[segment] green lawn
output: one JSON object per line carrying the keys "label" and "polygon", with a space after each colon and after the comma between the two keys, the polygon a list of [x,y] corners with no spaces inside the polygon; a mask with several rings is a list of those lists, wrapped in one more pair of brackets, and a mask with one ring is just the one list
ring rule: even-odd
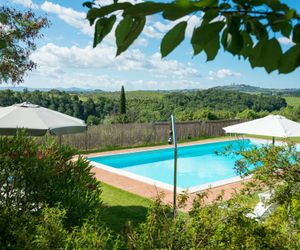
{"label": "green lawn", "polygon": [[103,217],[106,224],[110,229],[116,232],[120,232],[124,228],[126,224],[129,220],[135,225],[139,223],[144,221],[146,217],[148,209],[153,202],[150,200],[123,190],[116,188],[104,183],[101,183],[103,192],[102,197],[105,207]]}
{"label": "green lawn", "polygon": [[[275,137],[275,141],[282,141],[294,143],[300,143],[300,137],[296,137],[286,138]],[[252,135],[245,135],[245,137],[256,138],[261,139],[265,139],[272,140],[272,137],[268,136]]]}
{"label": "green lawn", "polygon": [[289,97],[284,97],[288,105],[293,106],[300,106],[300,97],[288,96]]}

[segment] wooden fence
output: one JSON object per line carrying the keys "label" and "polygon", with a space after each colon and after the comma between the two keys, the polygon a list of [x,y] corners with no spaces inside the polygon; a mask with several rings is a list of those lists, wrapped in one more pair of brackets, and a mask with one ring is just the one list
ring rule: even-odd
{"label": "wooden fence", "polygon": [[[149,124],[143,123],[121,124],[101,125],[89,127],[86,134],[66,135],[62,137],[62,143],[72,146],[78,149],[86,149],[90,150],[95,149],[99,149],[107,147],[126,146],[134,146],[148,144],[167,142],[169,136],[170,126],[169,122],[160,122]],[[203,136],[221,136],[225,134],[222,128],[224,127],[242,122],[242,120],[219,120],[217,121],[203,121],[181,122],[177,122],[177,136],[179,141],[186,139],[197,138]]]}

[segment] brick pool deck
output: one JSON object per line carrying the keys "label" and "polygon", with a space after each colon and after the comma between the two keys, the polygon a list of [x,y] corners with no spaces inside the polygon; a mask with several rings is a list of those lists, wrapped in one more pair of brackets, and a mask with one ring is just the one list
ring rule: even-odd
{"label": "brick pool deck", "polygon": [[[113,186],[144,197],[152,199],[156,198],[158,194],[163,193],[163,202],[171,204],[173,197],[173,192],[169,190],[165,189],[134,179],[121,175],[99,168],[93,166],[92,171],[98,180]],[[223,193],[223,199],[229,199],[232,195],[232,194],[239,191],[243,187],[243,183],[247,182],[250,180],[245,180],[223,185],[209,189],[208,195],[204,202],[209,203],[214,201],[219,195]],[[146,147],[129,149],[89,154],[83,156],[90,157],[108,155],[115,154],[119,154],[133,152],[139,152],[147,150],[169,148],[173,146],[164,146]],[[186,145],[203,144],[205,143],[222,141],[235,139],[233,138],[227,138],[209,139],[187,143],[180,144],[180,146]],[[195,193],[190,193],[186,209],[191,208],[193,200],[199,192],[204,192],[200,191]]]}

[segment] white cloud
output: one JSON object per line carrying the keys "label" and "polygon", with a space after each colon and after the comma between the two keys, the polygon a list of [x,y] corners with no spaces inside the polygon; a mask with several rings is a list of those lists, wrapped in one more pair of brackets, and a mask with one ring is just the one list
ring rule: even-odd
{"label": "white cloud", "polygon": [[[191,81],[195,85],[195,79],[201,77],[200,72],[190,64],[185,64],[175,60],[162,60],[160,54],[156,53],[151,56],[147,56],[137,49],[129,50],[115,58],[115,48],[112,46],[99,46],[94,49],[89,45],[85,47],[81,48],[76,45],[69,47],[64,47],[56,45],[52,43],[48,43],[35,51],[32,55],[32,59],[37,63],[39,67],[34,73],[34,75],[53,81],[66,84],[68,78],[73,86],[82,86],[86,81],[82,75],[88,74],[90,78],[98,82],[105,81],[110,86],[111,80],[104,78],[100,73],[112,74],[113,80],[119,72],[127,72],[122,79],[118,79],[114,80],[114,84],[124,84],[124,79],[134,76],[134,79],[142,77],[150,80],[146,82],[150,89],[161,87],[164,89],[171,88],[177,88],[177,85],[186,88],[191,85]],[[134,80],[130,81],[130,85],[136,83],[138,86],[131,86],[131,88],[143,89],[143,86]]]}
{"label": "white cloud", "polygon": [[183,64],[176,60],[169,60],[161,59],[161,55],[158,53],[153,54],[146,63],[146,68],[151,72],[155,73],[157,77],[166,78],[176,78],[181,77],[179,78],[194,77],[201,77],[200,72],[196,69],[192,67]]}
{"label": "white cloud", "polygon": [[66,88],[71,87],[76,87],[92,89],[95,88],[100,89],[106,91],[114,91],[119,90],[122,85],[124,85],[126,90],[159,90],[182,89],[196,89],[203,87],[203,85],[197,81],[183,79],[181,80],[171,80],[167,79],[163,80],[146,80],[140,79],[134,80],[130,80],[105,74],[103,75],[98,74],[98,75],[88,73],[76,72],[73,74],[58,74],[51,78],[48,77],[44,80],[47,81],[47,86],[55,88],[64,86],[62,87]]}
{"label": "white cloud", "polygon": [[156,28],[150,25],[145,25],[143,32],[144,35],[150,38],[158,38],[158,39],[162,38],[163,34],[156,29],[154,29]]}
{"label": "white cloud", "polygon": [[142,37],[138,38],[134,43],[134,45],[135,45],[143,47],[147,47],[149,43],[148,44],[148,40]]}
{"label": "white cloud", "polygon": [[160,54],[156,53],[149,57],[143,54],[140,50],[136,49],[129,50],[117,57],[114,56],[116,52],[114,46],[99,46],[93,49],[91,45],[81,48],[75,45],[71,47],[64,47],[58,46],[52,43],[48,43],[37,50],[33,53],[32,58],[35,62],[42,67],[49,67],[56,68],[54,67],[80,69],[102,69],[109,68],[120,71],[140,70],[144,70],[152,73],[164,75],[171,77],[199,77],[200,75],[199,71],[193,67],[188,65],[185,65],[176,60],[162,60]]}
{"label": "white cloud", "polygon": [[[96,0],[95,3],[101,6],[105,6],[108,5],[113,4],[114,1],[112,0]],[[144,2],[143,0],[119,0],[118,3],[124,2],[128,2],[134,4]]]}
{"label": "white cloud", "polygon": [[88,20],[86,18],[86,13],[84,12],[75,11],[75,10],[71,8],[67,8],[57,4],[47,1],[46,1],[41,5],[41,9],[48,13],[52,13],[56,15],[57,15],[57,17],[76,29],[78,29],[84,34],[92,36],[93,34],[93,29],[89,24]]}
{"label": "white cloud", "polygon": [[36,63],[42,67],[59,67],[63,68],[84,69],[93,69],[114,68],[120,71],[125,71],[133,69],[138,69],[142,67],[144,56],[139,50],[131,50],[124,53],[120,57],[115,57],[116,52],[114,47],[110,46],[99,46],[94,49],[90,45],[83,48],[81,48],[75,45],[71,47],[64,47],[58,46],[52,43],[48,43],[37,50],[32,54],[32,58]]}
{"label": "white cloud", "polygon": [[23,7],[35,9],[38,8],[38,5],[33,3],[32,0],[12,0],[10,1],[16,4],[22,5]]}
{"label": "white cloud", "polygon": [[242,75],[238,72],[235,72],[229,69],[221,69],[217,71],[209,71],[207,79],[209,80],[213,80],[220,79],[227,77],[238,77]]}
{"label": "white cloud", "polygon": [[160,38],[173,27],[178,23],[183,21],[187,21],[188,23],[186,30],[186,36],[191,38],[194,28],[200,25],[200,21],[201,21],[200,17],[193,15],[191,16],[186,16],[175,21],[174,22],[166,21],[163,22],[159,21],[154,22],[148,26],[148,29],[151,29],[150,28],[157,32],[158,34],[160,34],[155,37]]}
{"label": "white cloud", "polygon": [[283,37],[279,37],[278,39],[279,43],[283,44],[284,45],[294,45],[295,44],[292,40],[291,38]]}

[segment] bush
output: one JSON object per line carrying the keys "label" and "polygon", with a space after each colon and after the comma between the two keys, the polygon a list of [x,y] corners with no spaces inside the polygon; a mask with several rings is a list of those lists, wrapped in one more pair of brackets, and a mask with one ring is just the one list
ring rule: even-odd
{"label": "bush", "polygon": [[23,131],[19,131],[15,137],[4,137],[0,138],[0,185],[1,189],[0,202],[0,245],[8,248],[12,244],[21,244],[23,235],[28,240],[27,236],[31,236],[27,232],[32,230],[31,225],[34,225],[42,210],[46,207],[52,208],[58,205],[65,211],[63,222],[66,227],[79,226],[88,218],[97,216],[101,212],[102,203],[100,197],[101,192],[98,181],[94,178],[90,171],[91,167],[87,161],[80,157],[75,161],[71,160],[74,153],[69,147],[58,145],[52,141],[48,141],[45,145],[40,145],[32,137],[28,137]]}

